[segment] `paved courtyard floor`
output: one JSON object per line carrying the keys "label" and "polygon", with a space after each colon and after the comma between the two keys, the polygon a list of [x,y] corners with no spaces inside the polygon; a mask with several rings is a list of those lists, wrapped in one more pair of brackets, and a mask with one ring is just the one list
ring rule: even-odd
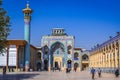
{"label": "paved courtyard floor", "polygon": [[[3,79],[3,76],[1,72],[0,75],[0,80],[92,80],[91,77],[91,76],[90,72],[86,71],[79,72],[75,72],[71,71],[70,73],[66,73],[62,71],[60,72],[58,71],[54,72],[50,71],[52,72],[48,72],[42,71],[44,72],[13,72],[7,73],[5,79]],[[93,80],[120,80],[120,75],[117,79],[114,75],[115,74],[102,73],[102,77],[100,78],[99,79],[97,74],[95,75],[95,79]]]}

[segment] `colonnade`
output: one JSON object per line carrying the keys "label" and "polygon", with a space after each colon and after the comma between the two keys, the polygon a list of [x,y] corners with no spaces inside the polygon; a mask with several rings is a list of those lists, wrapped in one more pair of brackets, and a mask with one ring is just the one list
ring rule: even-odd
{"label": "colonnade", "polygon": [[[26,43],[24,40],[8,40],[8,42],[6,50],[6,70],[8,70],[9,64],[9,50],[11,45],[14,45],[16,49],[16,71],[18,71],[19,67],[19,49],[22,45],[24,47]],[[22,54],[21,53],[21,55],[22,55]]]}
{"label": "colonnade", "polygon": [[90,69],[91,67],[98,68],[102,68],[104,70],[109,71],[113,71],[117,69],[118,68],[120,68],[120,35],[118,35],[114,37],[102,44],[97,46],[97,47],[90,52],[90,62],[89,60],[90,64]]}

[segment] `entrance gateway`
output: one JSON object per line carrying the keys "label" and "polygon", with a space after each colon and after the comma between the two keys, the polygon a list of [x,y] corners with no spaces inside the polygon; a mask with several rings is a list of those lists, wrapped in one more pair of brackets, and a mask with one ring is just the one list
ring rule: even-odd
{"label": "entrance gateway", "polygon": [[[51,70],[53,68],[59,69],[60,68],[62,70],[66,70],[66,68],[74,69],[74,63],[77,62],[78,64],[77,68],[80,68],[76,70],[80,70],[81,68],[79,67],[81,67],[80,63],[81,65],[80,60],[81,60],[80,57],[81,49],[79,48],[74,48],[74,36],[70,36],[68,35],[63,31],[66,31],[62,28],[55,28],[53,29],[52,30],[52,34],[48,36],[43,36],[41,42],[42,40],[41,44],[42,48],[41,50],[42,56],[43,57],[41,61],[42,61],[42,69],[50,71],[48,70]],[[74,58],[74,53],[76,53],[77,51],[78,55]]]}
{"label": "entrance gateway", "polygon": [[53,66],[55,69],[59,69],[58,70],[63,68],[65,66],[61,65],[63,64],[62,59],[62,57],[54,57],[54,61],[53,64],[54,62]]}

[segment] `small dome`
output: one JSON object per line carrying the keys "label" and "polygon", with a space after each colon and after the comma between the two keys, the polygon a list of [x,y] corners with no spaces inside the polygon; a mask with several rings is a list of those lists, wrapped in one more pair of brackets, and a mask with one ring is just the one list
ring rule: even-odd
{"label": "small dome", "polygon": [[24,13],[32,13],[32,9],[30,7],[29,9],[29,4],[27,2],[26,6],[28,6],[24,9],[23,10]]}

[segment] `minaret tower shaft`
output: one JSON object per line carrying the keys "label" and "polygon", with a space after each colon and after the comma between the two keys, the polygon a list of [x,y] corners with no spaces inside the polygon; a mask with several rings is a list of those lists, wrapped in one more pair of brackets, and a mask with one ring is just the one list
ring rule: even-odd
{"label": "minaret tower shaft", "polygon": [[29,7],[29,6],[28,2],[26,6],[27,6],[24,10],[23,8],[24,18],[24,40],[26,40],[27,44],[25,47],[25,70],[28,71],[28,70],[30,67],[29,68],[30,62],[30,29],[31,17],[32,11]]}

